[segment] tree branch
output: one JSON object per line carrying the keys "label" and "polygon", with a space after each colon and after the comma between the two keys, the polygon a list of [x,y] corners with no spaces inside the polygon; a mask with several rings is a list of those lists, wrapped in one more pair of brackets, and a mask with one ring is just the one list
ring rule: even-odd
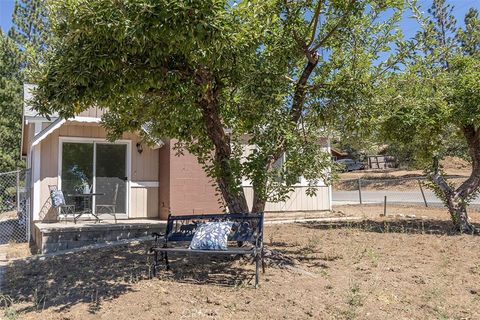
{"label": "tree branch", "polygon": [[[295,41],[302,50],[303,52],[307,53],[308,51],[308,47],[305,41],[298,32],[298,31],[293,28],[292,29],[293,37]],[[287,20],[290,15],[290,11],[289,7],[288,0],[284,0],[284,3],[286,12]]]}
{"label": "tree branch", "polygon": [[306,46],[309,47],[311,46],[315,38],[316,32],[317,27],[320,16],[320,12],[322,5],[322,0],[319,0],[316,7],[314,14],[310,23],[309,28],[312,26],[312,22],[313,24],[313,26],[311,38],[309,42]]}
{"label": "tree branch", "polygon": [[338,28],[342,26],[346,21],[349,16],[350,9],[351,9],[353,5],[357,0],[350,0],[346,11],[342,17],[332,29],[321,39],[317,45],[310,49],[311,53],[317,50],[324,45],[326,41],[328,41],[329,38],[334,35]]}
{"label": "tree branch", "polygon": [[429,174],[430,177],[436,186],[438,186],[440,189],[447,197],[453,193],[453,191],[449,184],[446,181],[442,175],[438,172],[434,172]]}
{"label": "tree branch", "polygon": [[[310,77],[318,63],[318,56],[314,52],[312,56],[312,61],[309,60],[297,82],[293,97],[292,107],[290,113],[290,120],[293,125],[297,126],[300,119],[302,115],[306,95],[309,88],[307,84]],[[276,149],[273,153],[272,157],[267,162],[267,170],[269,170],[274,163],[280,158],[285,151],[285,139],[282,139]]]}
{"label": "tree branch", "polygon": [[297,123],[302,113],[308,86],[307,85],[308,80],[317,65],[318,61],[318,57],[314,52],[312,57],[313,61],[308,61],[299,79],[298,79],[296,87],[294,93],[291,112],[291,120],[293,123]]}

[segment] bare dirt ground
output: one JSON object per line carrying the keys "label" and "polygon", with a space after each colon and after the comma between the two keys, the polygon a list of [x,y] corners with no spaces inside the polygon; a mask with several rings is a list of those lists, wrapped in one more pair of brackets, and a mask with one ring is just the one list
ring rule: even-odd
{"label": "bare dirt ground", "polygon": [[31,255],[31,252],[28,243],[18,243],[12,242],[12,243],[0,245],[0,253],[4,254],[7,260],[8,259],[12,259],[24,257],[27,257]]}
{"label": "bare dirt ground", "polygon": [[[387,170],[363,170],[341,173],[339,175],[339,180],[335,182],[333,186],[334,190],[358,190],[358,179],[362,179],[362,190],[387,190],[398,191],[419,190],[419,178],[425,177],[425,173],[421,170],[385,169]],[[464,160],[454,157],[446,157],[441,163],[446,174],[452,177],[450,180],[454,185],[458,185],[464,181],[471,173],[471,167],[469,163]]]}
{"label": "bare dirt ground", "polygon": [[17,212],[15,211],[7,211],[5,212],[1,212],[0,215],[0,221],[6,221],[10,220],[17,219]]}
{"label": "bare dirt ground", "polygon": [[[387,169],[385,170],[362,170],[350,172],[341,173],[340,176],[341,179],[354,179],[363,178],[367,176],[382,178],[402,178],[419,176],[423,176],[424,174],[422,170],[414,170],[392,169]],[[447,157],[441,161],[441,165],[447,174],[450,175],[468,176],[471,171],[471,165],[466,161],[462,159],[455,157]]]}
{"label": "bare dirt ground", "polygon": [[[404,218],[415,221],[429,220],[430,226],[438,221],[439,221],[448,225],[449,213],[445,208],[433,207],[426,207],[419,205],[415,205],[407,204],[403,205],[397,204],[393,205],[389,204],[386,211],[387,215],[384,217],[380,216],[384,214],[384,208],[382,204],[366,204],[362,205],[339,205],[333,207],[333,213],[342,216],[354,216],[361,217],[365,219],[376,219],[380,218],[384,221],[395,220],[406,220]],[[470,208],[468,212],[471,222],[480,223],[480,213],[477,208]]]}
{"label": "bare dirt ground", "polygon": [[[291,259],[291,263],[283,267],[270,265],[261,279],[261,288],[253,289],[253,265],[244,259],[228,259],[178,256],[173,260],[171,272],[161,271],[158,278],[151,280],[147,278],[150,259],[145,253],[147,245],[132,245],[66,255],[27,262],[19,260],[8,268],[3,297],[10,297],[15,303],[2,311],[12,319],[109,319],[408,319],[480,319],[480,237],[452,234],[447,212],[439,209],[400,207],[390,216],[379,218],[376,206],[343,206],[335,209],[345,214],[366,217],[361,222],[315,222],[266,226],[265,244],[270,249]],[[479,223],[480,219],[473,217],[474,222]]]}

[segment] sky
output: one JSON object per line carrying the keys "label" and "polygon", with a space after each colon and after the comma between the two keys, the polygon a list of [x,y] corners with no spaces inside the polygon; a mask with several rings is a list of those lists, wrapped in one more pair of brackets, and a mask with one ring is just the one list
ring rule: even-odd
{"label": "sky", "polygon": [[[453,13],[457,20],[457,27],[464,27],[464,17],[470,8],[475,8],[480,10],[480,0],[446,0],[447,4],[450,4],[454,6]],[[412,37],[418,29],[419,25],[414,21],[408,17],[408,14],[406,14],[401,22],[401,26],[403,31],[406,38]],[[428,8],[430,8],[433,0],[418,0],[417,2],[421,7],[420,11],[426,13]]]}
{"label": "sky", "polygon": [[12,25],[12,15],[15,1],[13,0],[0,0],[0,27],[5,33],[9,30]]}
{"label": "sky", "polygon": [[[470,7],[476,8],[480,10],[480,0],[447,0],[447,3],[454,5],[454,14],[457,18],[458,26],[463,26],[463,18]],[[6,32],[12,25],[11,19],[14,6],[15,0],[0,0],[0,28]],[[408,15],[405,16],[401,23],[401,26],[404,32],[406,38],[410,38],[418,29],[418,24],[414,21],[408,18]],[[418,3],[421,7],[421,11],[425,12],[431,5],[432,0],[418,0]]]}

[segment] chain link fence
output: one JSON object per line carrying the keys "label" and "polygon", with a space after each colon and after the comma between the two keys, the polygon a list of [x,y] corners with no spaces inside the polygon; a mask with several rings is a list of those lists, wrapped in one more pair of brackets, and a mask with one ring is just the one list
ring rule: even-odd
{"label": "chain link fence", "polygon": [[30,170],[19,170],[5,173],[0,173],[0,244],[28,242],[30,235]]}
{"label": "chain link fence", "polygon": [[[386,204],[416,205],[428,207],[439,207],[444,206],[442,202],[426,184],[426,176],[412,176],[414,177],[392,178],[387,179],[379,177],[353,179],[337,181],[333,187],[332,199],[334,205],[353,204]],[[467,179],[467,177],[461,176],[449,176],[447,180],[457,186]],[[474,207],[480,207],[480,197],[472,201],[471,205]]]}

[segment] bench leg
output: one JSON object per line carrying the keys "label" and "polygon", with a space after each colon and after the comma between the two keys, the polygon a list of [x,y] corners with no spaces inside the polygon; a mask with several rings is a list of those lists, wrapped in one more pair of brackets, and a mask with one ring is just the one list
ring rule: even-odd
{"label": "bench leg", "polygon": [[255,288],[258,288],[259,284],[259,280],[260,266],[261,261],[259,260],[261,259],[260,254],[257,254],[255,257],[256,268],[255,279]]}
{"label": "bench leg", "polygon": [[151,278],[154,278],[156,275],[156,271],[158,263],[158,252],[156,251],[154,251],[154,260],[152,264],[151,274]]}
{"label": "bench leg", "polygon": [[262,271],[263,275],[265,272],[265,267],[264,254],[264,250],[262,246],[261,253],[261,257]]}
{"label": "bench leg", "polygon": [[170,270],[169,262],[168,257],[168,255],[166,251],[164,254],[165,259],[166,269],[167,271]]}

